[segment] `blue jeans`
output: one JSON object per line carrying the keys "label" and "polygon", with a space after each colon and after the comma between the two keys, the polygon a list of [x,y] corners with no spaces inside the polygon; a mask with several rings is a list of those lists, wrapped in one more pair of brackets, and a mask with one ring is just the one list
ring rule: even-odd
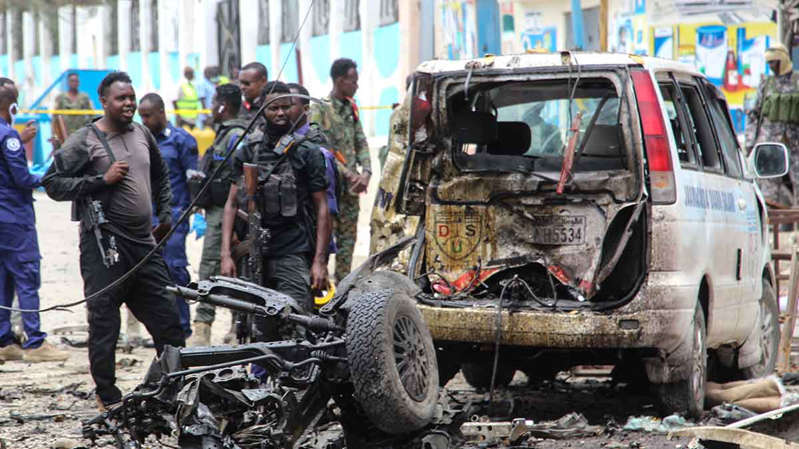
{"label": "blue jeans", "polygon": [[[186,259],[185,241],[187,236],[187,229],[178,229],[171,237],[164,247],[164,252],[163,256],[167,266],[171,280],[178,286],[187,286],[190,281],[190,276],[186,267],[188,263]],[[182,327],[185,337],[189,337],[192,333],[189,306],[182,297],[176,297],[176,305],[179,313],[181,329]]]}

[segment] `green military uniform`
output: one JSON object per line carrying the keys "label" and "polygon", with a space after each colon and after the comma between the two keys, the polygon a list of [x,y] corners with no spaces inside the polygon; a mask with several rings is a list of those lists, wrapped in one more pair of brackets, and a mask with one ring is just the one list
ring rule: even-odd
{"label": "green military uniform", "polygon": [[[79,92],[74,101],[65,91],[56,97],[54,109],[59,110],[88,110],[93,109],[90,99],[86,93]],[[91,119],[92,115],[63,115],[62,117],[68,134],[72,134],[76,130],[83,126]]]}
{"label": "green military uniform", "polygon": [[[203,249],[199,272],[199,279],[203,280],[219,274],[221,259],[222,220],[223,218],[224,204],[220,205],[217,203],[205,210],[207,226],[203,244]],[[238,118],[224,121],[216,126],[216,136],[212,146],[208,149],[204,158],[211,158],[206,170],[206,174],[210,175],[233,147],[243,132],[246,123]],[[214,322],[215,310],[214,305],[199,303],[196,310],[195,321],[199,322],[210,323]],[[232,166],[229,162],[220,172],[218,179],[223,180],[231,180],[232,172]]]}
{"label": "green military uniform", "polygon": [[[329,143],[331,151],[339,153],[344,157],[346,169],[356,174],[358,165],[363,170],[371,173],[370,155],[368,143],[356,111],[349,99],[342,100],[329,96],[322,99],[322,103],[312,103],[310,121],[319,124],[324,131]],[[357,234],[357,226],[359,211],[359,195],[350,192],[350,184],[347,179],[344,184],[339,202],[339,213],[334,222],[337,247],[335,277],[338,282],[349,273]]]}

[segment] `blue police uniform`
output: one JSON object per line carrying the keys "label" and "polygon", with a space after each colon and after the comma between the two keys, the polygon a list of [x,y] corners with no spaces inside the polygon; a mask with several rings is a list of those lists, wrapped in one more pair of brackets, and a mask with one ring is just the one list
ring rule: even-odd
{"label": "blue police uniform", "polygon": [[[197,144],[195,138],[181,128],[176,127],[168,123],[165,129],[155,136],[161,153],[169,169],[169,176],[172,194],[172,222],[176,223],[179,217],[191,202],[186,173],[189,169],[196,170],[198,158]],[[164,256],[171,278],[177,285],[186,286],[191,280],[187,269],[188,263],[185,246],[186,238],[189,232],[189,221],[183,221],[164,247]],[[191,335],[190,312],[188,304],[181,298],[177,298],[177,302],[181,325],[186,336]],[[154,225],[158,221],[154,216]]]}
{"label": "blue police uniform", "polygon": [[[40,256],[35,225],[33,202],[33,189],[40,185],[40,177],[29,172],[24,148],[18,132],[8,123],[0,117],[0,304],[11,307],[15,290],[22,309],[38,309],[40,302],[38,291],[40,284]],[[24,330],[28,338],[22,348],[31,349],[39,347],[44,341],[46,334],[40,330],[39,314],[35,312],[22,313]],[[0,310],[0,346],[5,346],[14,342],[14,337],[11,331],[10,312],[6,310]]]}

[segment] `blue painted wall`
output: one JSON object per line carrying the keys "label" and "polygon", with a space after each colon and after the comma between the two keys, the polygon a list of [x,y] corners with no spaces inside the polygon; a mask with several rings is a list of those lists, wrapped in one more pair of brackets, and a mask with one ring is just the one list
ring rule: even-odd
{"label": "blue painted wall", "polygon": [[34,73],[34,83],[37,85],[42,85],[43,81],[42,76],[43,67],[42,64],[42,60],[40,56],[34,56],[31,58],[31,62]]}
{"label": "blue painted wall", "polygon": [[111,55],[106,58],[106,67],[110,70],[119,70],[120,64],[120,59],[119,55]]}
{"label": "blue painted wall", "polygon": [[285,63],[285,68],[283,68],[282,74],[279,73],[281,69],[279,66],[274,73],[274,79],[279,79],[285,82],[297,82],[298,80],[296,60],[296,53],[292,47],[292,43],[284,43],[280,45],[280,60],[282,65],[288,55],[288,59]]}
{"label": "blue painted wall", "polygon": [[131,78],[134,85],[139,85],[143,82],[143,77],[141,61],[142,61],[142,56],[141,52],[130,52],[127,56],[127,72]]}
{"label": "blue painted wall", "polygon": [[478,56],[482,56],[487,53],[489,53],[497,55],[501,53],[501,49],[499,21],[499,8],[497,0],[477,0],[476,5],[477,19],[478,25],[477,34]]}
{"label": "blue painted wall", "polygon": [[272,65],[271,50],[271,45],[260,45],[256,47],[256,61],[261,63],[265,66],[267,70],[268,78],[271,79],[278,74],[273,71]]}
{"label": "blue painted wall", "polygon": [[148,59],[150,74],[150,78],[152,82],[153,87],[157,90],[161,88],[161,77],[160,62],[159,53],[155,52],[148,53]]}
{"label": "blue painted wall", "polygon": [[330,62],[330,39],[329,35],[323,35],[319,36],[313,37],[310,40],[311,54],[311,67],[303,67],[304,73],[307,73],[312,70],[317,79],[321,81],[325,81],[329,78]]}
{"label": "blue painted wall", "polygon": [[[341,33],[339,40],[339,55],[334,58],[343,57],[353,59],[359,67],[363,66],[362,49],[362,40],[361,31],[353,31],[351,32]],[[378,44],[375,42],[375,49],[379,48]]]}

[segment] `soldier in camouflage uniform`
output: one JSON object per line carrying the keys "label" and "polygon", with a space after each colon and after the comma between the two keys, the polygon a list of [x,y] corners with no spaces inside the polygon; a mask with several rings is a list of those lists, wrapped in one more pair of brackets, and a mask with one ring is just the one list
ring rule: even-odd
{"label": "soldier in camouflage uniform", "polygon": [[[353,97],[358,87],[357,63],[349,59],[344,58],[333,61],[330,74],[333,81],[333,89],[330,95],[322,99],[322,104],[312,103],[310,121],[319,124],[324,131],[332,151],[343,166],[340,171],[345,181],[339,203],[339,214],[334,222],[337,247],[335,277],[339,282],[350,272],[353,252],[356,241],[359,210],[359,194],[366,192],[371,174],[370,152]],[[359,165],[361,169],[361,174],[356,170]]]}
{"label": "soldier in camouflage uniform", "polygon": [[788,176],[781,178],[757,180],[767,202],[772,206],[790,207],[799,204],[799,156],[799,121],[785,113],[791,110],[789,105],[793,97],[799,95],[799,74],[793,71],[789,54],[785,46],[778,44],[767,50],[765,57],[774,75],[763,80],[758,87],[756,104],[747,114],[746,134],[745,134],[747,150],[751,151],[756,142],[780,142],[788,147],[790,154],[790,171]]}
{"label": "soldier in camouflage uniform", "polygon": [[[205,174],[210,175],[233,148],[248,124],[237,117],[242,103],[240,87],[232,84],[225,84],[217,87],[211,109],[216,135],[214,142],[204,155],[202,165]],[[227,166],[221,170],[217,179],[223,181],[211,184],[209,199],[210,204],[205,207],[207,227],[204,239],[202,257],[199,269],[199,279],[203,280],[219,274],[221,257],[221,236],[224,205],[227,198],[232,171],[232,166],[229,161]],[[210,344],[211,325],[215,317],[214,305],[199,303],[196,310],[194,324],[194,335],[188,344],[194,346],[205,346]],[[232,332],[225,339],[231,339]]]}

